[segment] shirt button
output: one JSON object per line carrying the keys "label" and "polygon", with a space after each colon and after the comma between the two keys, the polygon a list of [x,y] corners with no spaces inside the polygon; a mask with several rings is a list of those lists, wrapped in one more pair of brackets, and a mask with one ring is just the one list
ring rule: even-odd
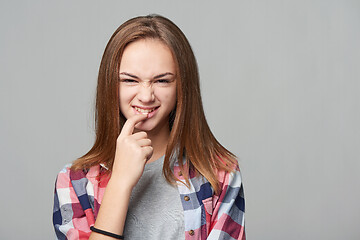
{"label": "shirt button", "polygon": [[185,201],[189,201],[190,199],[190,197],[189,196],[185,196],[184,199]]}
{"label": "shirt button", "polygon": [[194,230],[190,230],[189,233],[189,235],[193,236],[194,234]]}
{"label": "shirt button", "polygon": [[183,175],[181,171],[180,171],[178,175],[181,176]]}

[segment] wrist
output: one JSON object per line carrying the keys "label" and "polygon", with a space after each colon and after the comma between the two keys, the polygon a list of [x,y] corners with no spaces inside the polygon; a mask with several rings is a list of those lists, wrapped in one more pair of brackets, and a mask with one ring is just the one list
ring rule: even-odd
{"label": "wrist", "polygon": [[128,194],[130,195],[134,186],[125,178],[120,176],[112,175],[109,180],[108,185],[107,183],[107,188],[113,188],[122,193],[123,194]]}

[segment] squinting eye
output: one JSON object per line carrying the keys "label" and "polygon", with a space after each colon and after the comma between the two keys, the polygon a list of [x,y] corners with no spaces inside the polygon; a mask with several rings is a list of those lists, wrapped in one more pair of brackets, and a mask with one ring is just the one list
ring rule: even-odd
{"label": "squinting eye", "polygon": [[138,83],[138,81],[131,79],[122,79],[119,81],[129,84],[134,84]]}
{"label": "squinting eye", "polygon": [[155,82],[157,83],[162,83],[163,84],[170,83],[170,81],[166,79],[160,79]]}

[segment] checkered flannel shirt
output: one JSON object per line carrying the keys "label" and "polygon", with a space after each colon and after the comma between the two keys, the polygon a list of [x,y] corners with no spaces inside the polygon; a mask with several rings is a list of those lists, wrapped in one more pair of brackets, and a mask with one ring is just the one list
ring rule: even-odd
{"label": "checkered flannel shirt", "polygon": [[[178,188],[184,212],[185,236],[185,240],[203,240],[207,239],[212,240],[218,239],[227,240],[235,240],[233,239],[245,240],[244,215],[245,202],[244,199],[242,182],[239,170],[237,168],[233,173],[218,172],[218,178],[221,184],[221,192],[216,196],[210,184],[204,177],[195,177],[194,173],[190,171],[190,188],[178,181]],[[92,167],[86,171],[71,171],[69,164],[57,175],[54,199],[53,222],[57,238],[63,240],[88,239],[91,233],[90,226],[94,225],[109,178],[104,168],[100,165]],[[184,181],[184,178],[180,171],[180,167],[174,166],[174,173],[180,180]]]}

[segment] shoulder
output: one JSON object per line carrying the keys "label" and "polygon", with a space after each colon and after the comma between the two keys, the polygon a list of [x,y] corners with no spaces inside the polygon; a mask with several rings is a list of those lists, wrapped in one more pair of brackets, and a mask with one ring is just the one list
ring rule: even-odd
{"label": "shoulder", "polygon": [[66,164],[62,169],[57,175],[56,180],[56,189],[69,187],[71,167],[71,164]]}
{"label": "shoulder", "polygon": [[230,186],[231,187],[238,187],[242,186],[242,178],[240,170],[238,165],[234,165],[232,169],[232,171],[218,170],[216,173],[218,180],[222,188]]}
{"label": "shoulder", "polygon": [[72,164],[66,164],[61,171],[57,174],[56,183],[56,188],[66,188],[71,187],[75,183],[86,182],[89,180],[93,183],[97,182],[102,172],[102,168],[100,165],[94,166],[88,169],[83,169],[75,170],[71,168]]}
{"label": "shoulder", "polygon": [[235,155],[229,154],[231,155],[218,155],[214,158],[213,162],[214,162],[216,166],[213,171],[215,177],[221,189],[224,184],[226,185],[230,183],[232,184],[236,184],[241,185],[241,176],[239,164],[238,160]]}

